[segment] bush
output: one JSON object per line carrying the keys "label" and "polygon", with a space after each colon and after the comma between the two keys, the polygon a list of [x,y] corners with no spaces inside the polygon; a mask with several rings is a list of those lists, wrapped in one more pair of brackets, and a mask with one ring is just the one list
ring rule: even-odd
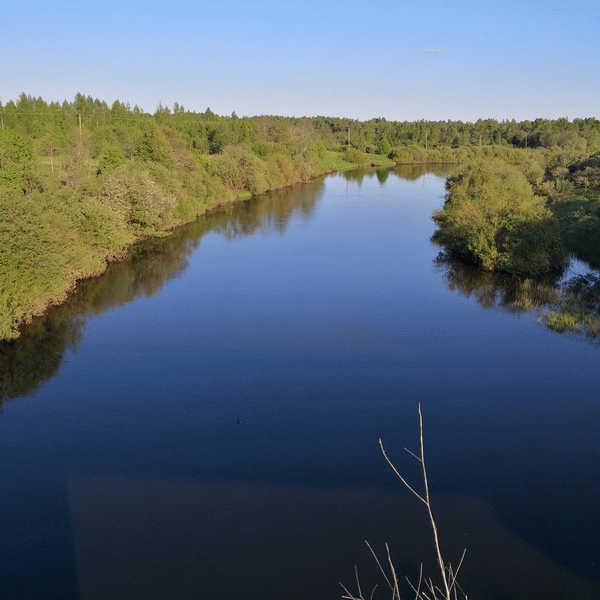
{"label": "bush", "polygon": [[100,197],[101,202],[112,210],[115,217],[123,222],[130,222],[145,226],[155,225],[170,215],[177,204],[177,200],[172,191],[158,184],[151,176],[148,170],[132,165],[119,167],[113,171],[105,181]]}
{"label": "bush", "polygon": [[529,273],[545,272],[563,263],[565,254],[559,235],[558,222],[546,207],[542,198],[535,196],[531,187],[525,176],[519,169],[499,160],[469,166],[457,176],[448,178],[447,187],[449,193],[442,210],[434,213],[433,218],[439,228],[434,237],[452,252],[459,254],[489,270]]}
{"label": "bush", "polygon": [[352,164],[367,164],[370,160],[364,153],[357,149],[353,148],[347,148],[343,154],[343,159],[348,162]]}
{"label": "bush", "polygon": [[111,146],[104,149],[98,164],[98,171],[105,172],[126,164],[127,160],[121,147],[117,146]]}
{"label": "bush", "polygon": [[390,144],[386,138],[382,138],[382,139],[379,144],[377,150],[377,154],[384,156],[388,156],[390,154],[391,150]]}

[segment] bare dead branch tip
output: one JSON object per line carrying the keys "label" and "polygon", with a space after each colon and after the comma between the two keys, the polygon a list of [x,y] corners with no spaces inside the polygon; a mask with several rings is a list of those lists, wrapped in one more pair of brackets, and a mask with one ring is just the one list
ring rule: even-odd
{"label": "bare dead branch tip", "polygon": [[[405,448],[407,452],[421,463],[424,491],[423,495],[419,494],[398,471],[387,455],[381,439],[379,439],[380,448],[385,459],[402,483],[422,502],[426,505],[433,534],[439,569],[443,585],[443,589],[435,585],[431,578],[424,578],[422,564],[420,569],[418,582],[416,586],[407,578],[408,583],[415,593],[415,600],[458,600],[458,589],[464,596],[464,600],[467,600],[467,596],[457,583],[456,579],[464,560],[466,548],[463,552],[457,568],[453,570],[451,564],[445,565],[441,551],[437,528],[431,506],[429,492],[428,477],[425,463],[424,452],[423,422],[420,402],[418,406],[419,420],[420,446],[420,456]],[[388,544],[385,544],[389,571],[389,576],[369,543],[365,541],[392,593],[392,600],[400,600],[399,584]],[[357,599],[341,584],[348,595],[342,597],[347,600],[363,600],[358,574],[355,568],[359,596]],[[372,599],[375,589],[374,587],[370,598]]]}

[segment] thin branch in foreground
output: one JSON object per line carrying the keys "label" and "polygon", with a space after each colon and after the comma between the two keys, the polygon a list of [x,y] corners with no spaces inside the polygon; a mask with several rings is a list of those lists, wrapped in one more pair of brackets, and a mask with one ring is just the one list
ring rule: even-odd
{"label": "thin branch in foreground", "polygon": [[[415,600],[458,600],[458,589],[466,600],[467,596],[457,582],[457,577],[465,558],[466,548],[463,552],[456,570],[453,569],[450,563],[446,565],[442,556],[438,533],[430,501],[428,478],[424,455],[423,419],[420,402],[418,406],[419,420],[420,446],[420,456],[405,448],[407,452],[421,464],[424,490],[423,494],[418,493],[399,472],[386,453],[381,439],[379,439],[380,448],[384,457],[394,472],[406,487],[411,492],[426,505],[434,538],[434,542],[439,570],[442,578],[443,589],[435,585],[432,578],[423,577],[423,564],[420,568],[418,582],[416,586],[406,577],[407,581],[415,594]],[[400,600],[400,594],[398,580],[388,544],[385,544],[388,564],[390,572],[389,576],[369,543],[365,541],[379,568],[379,569],[392,593],[392,600]],[[364,600],[356,567],[354,568],[360,597],[356,598],[341,584],[348,595],[342,597],[346,600]],[[370,599],[372,600],[376,585],[371,594]]]}
{"label": "thin branch in foreground", "polygon": [[[379,438],[379,443],[383,454],[385,458],[388,463],[392,468],[396,474],[408,489],[418,498],[424,503],[427,504],[427,501],[409,485],[403,477],[402,477],[388,457],[383,446],[382,440]],[[416,457],[419,461],[418,457]]]}

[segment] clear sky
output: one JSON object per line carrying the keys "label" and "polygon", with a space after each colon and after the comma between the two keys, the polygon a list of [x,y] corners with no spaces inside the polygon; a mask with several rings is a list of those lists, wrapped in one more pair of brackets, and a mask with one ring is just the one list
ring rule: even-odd
{"label": "clear sky", "polygon": [[391,120],[469,120],[600,117],[600,2],[537,0],[418,1],[294,0],[197,1],[179,0],[4,0],[0,5],[0,101],[16,100],[21,92],[50,101],[72,100],[77,92],[111,103],[117,99],[153,113],[159,102],[170,107],[177,102],[188,110],[202,112],[208,107],[217,114],[307,116],[334,116],[365,120],[379,116]]}

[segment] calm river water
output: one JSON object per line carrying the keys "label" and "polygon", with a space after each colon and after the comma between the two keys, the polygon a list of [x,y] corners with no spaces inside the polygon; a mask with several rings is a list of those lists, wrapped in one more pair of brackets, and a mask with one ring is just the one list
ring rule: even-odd
{"label": "calm river water", "polygon": [[430,242],[434,227],[429,214],[443,203],[444,175],[416,170],[362,171],[334,175],[215,212],[169,237],[137,248],[131,259],[84,286],[72,301],[25,329],[19,341],[0,346],[0,594],[3,599],[253,599],[312,600],[342,598],[341,582],[355,590],[355,564],[366,596],[377,582],[375,597],[389,598],[364,539],[382,555],[387,541],[399,572],[413,577],[423,561],[426,573],[436,577],[431,534],[423,505],[408,493],[382,458],[377,439],[411,483],[420,487],[418,463],[402,448],[418,451],[418,403],[422,404],[430,488],[445,557],[456,565],[464,547],[467,551],[459,582],[470,598],[522,600],[600,598],[600,347],[576,336],[555,334],[538,323],[536,313],[518,309],[506,288],[461,266],[435,259],[441,250]]}

